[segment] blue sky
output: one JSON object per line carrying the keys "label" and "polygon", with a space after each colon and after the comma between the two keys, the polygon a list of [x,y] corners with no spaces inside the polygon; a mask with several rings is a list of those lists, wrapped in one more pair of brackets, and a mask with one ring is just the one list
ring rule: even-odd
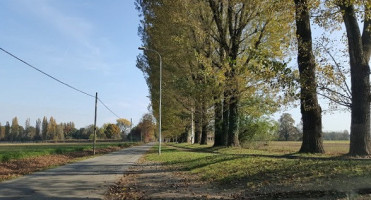
{"label": "blue sky", "polygon": [[[98,92],[99,98],[119,116],[128,119],[133,118],[133,122],[137,123],[143,114],[147,111],[148,101],[148,90],[142,72],[136,68],[136,56],[141,52],[136,48],[142,44],[137,34],[139,20],[138,13],[135,9],[134,1],[122,0],[99,1],[67,0],[60,1],[54,0],[0,0],[0,47],[18,56],[33,65],[63,81],[91,94]],[[93,123],[94,115],[94,99],[70,89],[34,70],[0,51],[0,83],[1,87],[0,104],[0,121],[3,125],[17,115],[22,126],[27,118],[31,119],[32,124],[39,118],[53,116],[59,122],[75,121],[77,127],[83,127]],[[98,109],[98,125],[108,122],[115,122],[116,117],[99,104]]]}
{"label": "blue sky", "polygon": [[[137,34],[139,22],[138,13],[135,9],[134,0],[113,0],[107,1],[94,0],[0,0],[0,47],[5,49],[44,71],[90,94],[98,93],[99,98],[117,114],[121,117],[128,119],[132,118],[135,125],[146,111],[149,104],[148,91],[142,72],[136,68],[136,56],[141,52],[136,48],[142,44]],[[94,117],[94,99],[70,89],[32,69],[0,51],[0,121],[3,125],[17,115],[21,126],[29,117],[33,125],[37,118],[45,116],[56,118],[57,122],[65,122],[74,121],[77,127],[84,127],[93,123]],[[323,130],[349,130],[350,122],[350,113],[336,113],[332,115],[328,114],[323,116]],[[98,109],[98,125],[109,122],[115,122],[116,117],[99,104]],[[284,112],[290,112],[298,123],[301,117],[299,107],[278,112],[273,116],[276,120]]]}

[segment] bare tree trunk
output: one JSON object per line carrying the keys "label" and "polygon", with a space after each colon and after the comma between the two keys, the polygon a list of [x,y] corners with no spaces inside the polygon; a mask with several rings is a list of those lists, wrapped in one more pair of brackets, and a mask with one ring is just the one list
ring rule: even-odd
{"label": "bare tree trunk", "polygon": [[298,63],[300,75],[301,93],[300,101],[301,103],[301,110],[303,125],[303,140],[301,148],[299,152],[306,153],[324,153],[322,138],[322,128],[321,109],[318,103],[316,88],[317,87],[315,75],[315,59],[312,50],[312,42],[309,12],[307,0],[294,0],[296,8],[296,24],[297,30],[296,30],[298,42]]}
{"label": "bare tree trunk", "polygon": [[[343,1],[341,5],[339,5],[342,12],[347,34],[349,49],[351,76],[352,105],[351,108],[351,123],[350,146],[349,155],[370,155],[371,151],[370,136],[370,83],[369,78],[370,70],[368,62],[369,58],[370,36],[370,31],[363,31],[363,38],[361,35],[353,5],[350,5],[348,1]],[[366,26],[370,20],[366,20],[365,22]]]}

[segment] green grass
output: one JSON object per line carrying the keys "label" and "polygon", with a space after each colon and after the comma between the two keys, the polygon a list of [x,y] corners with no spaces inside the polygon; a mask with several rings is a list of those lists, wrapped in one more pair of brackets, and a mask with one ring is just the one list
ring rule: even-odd
{"label": "green grass", "polygon": [[168,146],[163,147],[162,155],[157,155],[155,151],[147,155],[146,160],[161,162],[168,167],[190,173],[198,177],[202,180],[211,182],[220,185],[224,188],[233,187],[238,187],[254,189],[250,191],[262,191],[266,192],[275,191],[298,190],[325,190],[350,191],[359,188],[371,188],[371,159],[351,159],[337,156],[342,152],[346,153],[346,143],[342,142],[333,142],[325,143],[325,148],[329,149],[329,145],[335,145],[333,152],[324,155],[310,154],[292,154],[298,151],[296,143],[292,143],[278,142],[279,143],[268,144],[272,147],[267,146],[254,149],[228,148],[213,148],[209,146],[205,146],[184,144],[170,144],[176,147]]}
{"label": "green grass", "polygon": [[[92,144],[84,143],[59,143],[55,144],[0,144],[0,162],[3,162],[15,159],[19,159],[38,156],[44,155],[57,154],[66,154],[64,153],[83,151],[93,149]],[[99,143],[95,145],[97,149],[101,148],[105,148],[109,147],[114,146],[126,147],[132,145],[131,143],[113,142],[108,143]]]}

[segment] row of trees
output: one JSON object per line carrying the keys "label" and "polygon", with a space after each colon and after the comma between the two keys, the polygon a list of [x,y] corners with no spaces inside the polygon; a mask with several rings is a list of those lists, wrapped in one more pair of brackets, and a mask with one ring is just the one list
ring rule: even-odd
{"label": "row of trees", "polygon": [[[183,1],[161,0],[137,0],[136,5],[143,19],[138,30],[145,47],[159,51],[163,59],[163,132],[165,137],[174,138],[194,127],[196,143],[206,144],[208,131],[213,130],[215,137],[215,146],[239,146],[246,133],[250,135],[253,123],[269,123],[265,118],[290,102],[299,98],[303,124],[303,141],[300,152],[323,153],[321,108],[318,102],[317,92],[340,105],[348,106],[352,113],[351,128],[351,144],[350,153],[354,155],[368,155],[371,151],[370,144],[369,67],[368,63],[371,51],[370,12],[371,5],[368,1],[348,0],[315,1],[299,0],[195,0]],[[350,62],[351,80],[351,87],[342,87],[346,83],[345,74],[338,71],[336,64],[321,66],[322,71],[317,70],[317,66],[323,63],[317,61],[312,49],[311,14],[313,21],[325,30],[336,30],[338,22],[344,22],[346,29]],[[158,118],[159,82],[158,56],[151,51],[145,51],[143,55],[138,56],[137,67],[143,71],[149,88],[154,115]],[[289,67],[287,59],[292,56],[292,48],[297,49],[298,69]],[[334,82],[330,80],[341,75],[343,82]],[[361,35],[357,20],[365,24]],[[319,73],[326,84],[317,83]],[[338,88],[349,88],[343,94]]]}
{"label": "row of trees", "polygon": [[[274,138],[275,139],[282,141],[297,141],[302,140],[303,136],[303,129],[302,122],[298,124],[295,124],[295,121],[289,113],[283,113],[279,120],[278,121],[278,128],[277,133]],[[350,139],[348,130],[345,130],[341,132],[337,131],[323,132],[323,139],[326,140],[348,140]]]}
{"label": "row of trees", "polygon": [[[7,122],[4,126],[0,125],[0,141],[36,141],[47,140],[62,141],[66,139],[93,139],[94,135],[94,125],[90,125],[86,127],[78,129],[75,126],[74,122],[62,123],[58,124],[53,117],[48,118],[44,116],[43,120],[39,119],[36,120],[35,126],[31,125],[30,119],[27,119],[24,126],[19,125],[17,117],[14,117],[11,123]],[[131,123],[129,120],[122,118],[116,120],[116,124],[108,123],[105,124],[101,127],[96,129],[97,139],[120,139],[124,140],[141,141],[142,139],[146,142],[154,141],[155,135],[155,130],[156,126],[152,114],[144,114],[137,126],[131,129]]]}
{"label": "row of trees", "polygon": [[26,119],[25,126],[21,126],[18,121],[18,117],[13,117],[11,124],[7,121],[3,127],[0,122],[0,141],[21,141],[44,140],[64,140],[65,138],[69,138],[73,135],[76,130],[73,122],[57,124],[56,120],[52,117],[48,120],[47,117],[44,117],[43,120],[39,119],[36,120],[35,126],[31,125],[30,119]]}

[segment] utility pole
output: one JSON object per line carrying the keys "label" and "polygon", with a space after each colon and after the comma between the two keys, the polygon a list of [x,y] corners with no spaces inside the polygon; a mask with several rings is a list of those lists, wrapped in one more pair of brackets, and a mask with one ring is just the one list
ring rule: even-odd
{"label": "utility pole", "polygon": [[132,130],[132,117],[130,120],[131,125],[130,123],[130,125],[130,142],[134,142],[132,140],[132,134],[134,133],[131,132]]}
{"label": "utility pole", "polygon": [[96,91],[95,104],[95,110],[94,125],[94,131],[93,146],[93,155],[95,155],[96,141],[96,128],[97,112],[97,104],[98,94]]}

